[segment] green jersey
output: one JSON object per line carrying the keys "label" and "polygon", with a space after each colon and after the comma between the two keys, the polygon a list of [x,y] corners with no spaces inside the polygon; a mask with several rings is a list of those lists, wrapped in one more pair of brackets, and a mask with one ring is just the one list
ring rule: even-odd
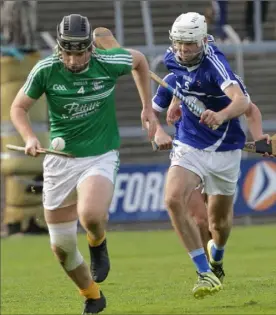
{"label": "green jersey", "polygon": [[80,73],[73,73],[67,70],[57,56],[53,55],[42,60],[37,63],[30,73],[24,86],[24,93],[33,99],[37,99],[45,92],[48,105],[51,140],[57,137],[62,137],[65,141],[65,147],[63,151],[72,153],[77,157],[85,157],[103,154],[113,149],[117,149],[120,145],[120,139],[115,110],[115,99],[114,92],[116,82],[119,76],[131,73],[132,67],[132,55],[126,50],[122,48],[116,48],[108,50],[102,50],[96,49],[91,58],[87,69]]}

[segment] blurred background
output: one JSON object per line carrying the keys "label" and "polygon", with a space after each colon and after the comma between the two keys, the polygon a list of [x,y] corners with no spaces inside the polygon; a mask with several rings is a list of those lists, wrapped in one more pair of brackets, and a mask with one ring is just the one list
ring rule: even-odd
{"label": "blurred background", "polygon": [[[276,132],[276,1],[209,1],[205,0],[159,1],[118,1],[1,1],[1,230],[3,235],[47,233],[42,213],[41,194],[43,182],[42,169],[42,157],[32,158],[6,150],[5,144],[9,143],[23,145],[22,141],[10,122],[9,111],[13,99],[33,66],[38,60],[51,54],[55,42],[56,26],[64,15],[77,13],[88,16],[93,29],[102,26],[111,29],[122,46],[138,49],[146,55],[153,71],[162,76],[167,73],[162,61],[163,55],[170,43],[168,32],[177,16],[188,11],[195,11],[206,15],[209,27],[209,33],[215,37],[218,45],[228,58],[234,71],[243,78],[252,100],[260,109],[263,116],[263,131],[272,135]],[[161,227],[169,226],[167,213],[163,203],[163,188],[169,161],[169,152],[153,153],[140,123],[141,104],[133,81],[126,76],[120,79],[116,91],[116,104],[122,142],[120,151],[121,161],[121,169],[117,178],[115,193],[110,212],[110,226],[114,228]],[[275,160],[244,153],[241,169],[241,174],[235,200],[235,224],[247,224],[273,222],[276,217],[276,164]],[[30,115],[35,131],[44,145],[48,146],[48,122],[46,101],[42,98],[31,111]],[[152,94],[156,89],[156,85],[152,82]],[[242,121],[246,134],[250,140],[246,127]],[[171,134],[175,130],[166,127]]]}

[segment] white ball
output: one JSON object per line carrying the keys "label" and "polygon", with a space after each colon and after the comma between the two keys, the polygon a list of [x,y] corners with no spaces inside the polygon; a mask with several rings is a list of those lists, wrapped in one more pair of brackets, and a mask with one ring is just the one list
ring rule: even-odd
{"label": "white ball", "polygon": [[61,151],[62,150],[65,148],[65,140],[63,138],[59,137],[55,138],[54,138],[51,143],[52,148],[55,150]]}

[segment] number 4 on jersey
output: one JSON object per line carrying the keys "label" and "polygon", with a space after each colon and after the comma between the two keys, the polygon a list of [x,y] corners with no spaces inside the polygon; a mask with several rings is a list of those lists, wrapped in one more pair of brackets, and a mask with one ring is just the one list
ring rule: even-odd
{"label": "number 4 on jersey", "polygon": [[82,85],[81,87],[78,91],[77,93],[80,94],[84,94],[85,92],[84,88]]}

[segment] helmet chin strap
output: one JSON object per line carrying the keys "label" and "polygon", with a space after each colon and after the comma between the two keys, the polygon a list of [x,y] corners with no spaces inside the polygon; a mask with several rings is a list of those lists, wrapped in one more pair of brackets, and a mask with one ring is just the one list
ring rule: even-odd
{"label": "helmet chin strap", "polygon": [[180,56],[179,56],[177,52],[175,53],[175,57],[178,63],[183,66],[188,67],[196,66],[196,65],[200,64],[200,63],[202,60],[204,53],[203,49],[202,51],[198,52],[200,53],[195,54],[195,57],[191,60],[186,62],[182,60]]}

